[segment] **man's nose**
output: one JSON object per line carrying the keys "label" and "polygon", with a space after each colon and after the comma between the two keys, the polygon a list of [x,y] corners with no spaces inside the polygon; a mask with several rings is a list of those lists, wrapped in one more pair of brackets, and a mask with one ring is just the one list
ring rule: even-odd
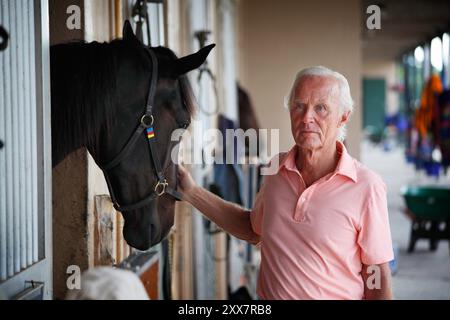
{"label": "man's nose", "polygon": [[306,108],[306,109],[303,113],[301,117],[302,122],[304,123],[308,123],[313,122],[314,118],[314,112],[312,108]]}

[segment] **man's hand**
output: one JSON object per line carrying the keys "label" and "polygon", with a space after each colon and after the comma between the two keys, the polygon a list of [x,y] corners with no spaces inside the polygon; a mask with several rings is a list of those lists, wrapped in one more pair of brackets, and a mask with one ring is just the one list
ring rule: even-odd
{"label": "man's hand", "polygon": [[259,236],[253,231],[250,219],[250,212],[235,204],[222,199],[205,189],[197,185],[187,170],[179,164],[178,169],[178,189],[183,195],[183,199],[195,207],[209,219],[218,225],[222,229],[236,237],[254,244],[259,242]]}
{"label": "man's hand", "polygon": [[191,202],[192,194],[194,190],[197,186],[196,182],[193,179],[191,175],[186,168],[185,169],[182,165],[178,165],[178,173],[177,177],[179,182],[178,189],[183,195],[183,199],[189,202]]}

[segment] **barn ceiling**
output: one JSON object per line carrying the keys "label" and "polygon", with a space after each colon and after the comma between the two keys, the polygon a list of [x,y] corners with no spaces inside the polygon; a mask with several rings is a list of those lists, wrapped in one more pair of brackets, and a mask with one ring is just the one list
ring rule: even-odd
{"label": "barn ceiling", "polygon": [[[442,32],[450,30],[450,0],[362,0],[362,35],[363,57],[364,61],[373,60],[390,60],[398,58],[404,53],[427,41],[431,41],[432,38]],[[369,16],[366,12],[366,8],[373,4],[379,5],[381,12],[381,30],[369,30],[366,26],[366,21]]]}

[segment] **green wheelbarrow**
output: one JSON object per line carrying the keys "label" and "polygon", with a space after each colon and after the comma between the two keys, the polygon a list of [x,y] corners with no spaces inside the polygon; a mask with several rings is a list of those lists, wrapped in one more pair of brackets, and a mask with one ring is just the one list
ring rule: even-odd
{"label": "green wheelbarrow", "polygon": [[[401,189],[401,192],[406,204],[406,214],[410,217],[412,221],[408,251],[409,253],[413,252],[417,240],[422,239],[428,239],[430,250],[435,251],[440,240],[450,240],[450,187],[449,189],[429,186],[406,186]],[[449,242],[449,250],[450,248],[450,241]]]}

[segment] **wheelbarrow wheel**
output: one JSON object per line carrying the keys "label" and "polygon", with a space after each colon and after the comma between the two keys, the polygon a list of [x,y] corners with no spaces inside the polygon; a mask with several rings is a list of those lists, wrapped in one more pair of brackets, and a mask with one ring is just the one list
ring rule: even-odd
{"label": "wheelbarrow wheel", "polygon": [[415,229],[418,228],[418,222],[414,221],[413,221],[411,225],[410,238],[407,252],[411,254],[414,250],[417,239]]}
{"label": "wheelbarrow wheel", "polygon": [[417,238],[411,234],[410,239],[407,252],[410,253],[412,253],[414,251],[416,242],[417,242]]}
{"label": "wheelbarrow wheel", "polygon": [[431,234],[430,238],[429,247],[431,251],[436,251],[437,249],[439,240],[438,239],[439,223],[435,221],[434,220],[431,224],[431,228],[430,230]]}

